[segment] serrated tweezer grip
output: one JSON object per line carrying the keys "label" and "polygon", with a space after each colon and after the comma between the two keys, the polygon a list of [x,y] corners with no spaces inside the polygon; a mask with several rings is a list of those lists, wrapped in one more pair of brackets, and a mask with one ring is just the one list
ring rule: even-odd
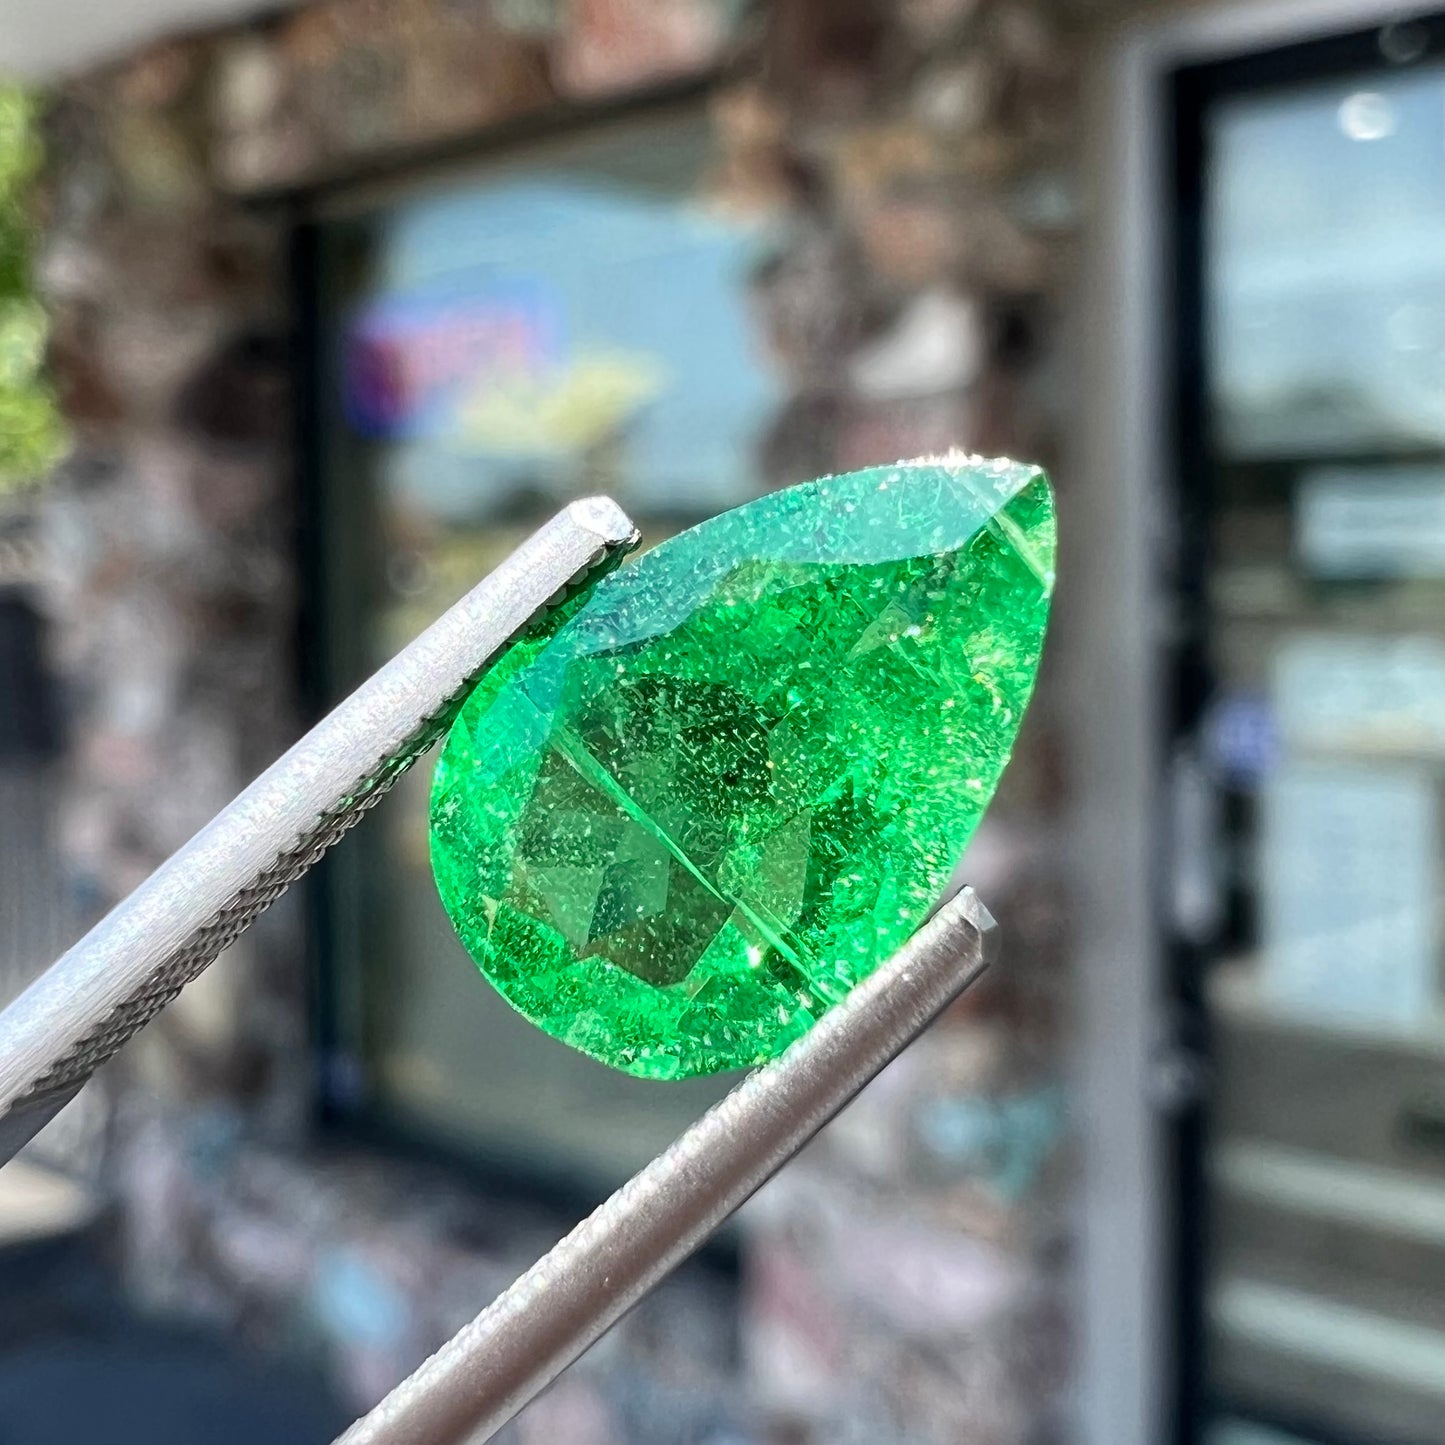
{"label": "serrated tweezer grip", "polygon": [[619,560],[637,541],[636,528],[615,502],[601,498],[575,501],[528,539],[477,587],[315,727],[0,1014],[0,1164],[7,1160],[79,1090],[83,1083],[318,859],[445,730],[475,679],[511,638],[547,607]]}

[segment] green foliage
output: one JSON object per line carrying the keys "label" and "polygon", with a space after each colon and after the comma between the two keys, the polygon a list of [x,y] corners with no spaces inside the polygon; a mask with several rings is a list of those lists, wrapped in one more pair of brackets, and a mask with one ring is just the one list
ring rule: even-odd
{"label": "green foliage", "polygon": [[32,98],[18,86],[0,85],[0,494],[39,482],[64,451],[64,432],[54,398],[43,376],[47,331],[46,315],[34,296],[31,278],[32,223],[29,208],[29,189],[39,165],[40,149]]}

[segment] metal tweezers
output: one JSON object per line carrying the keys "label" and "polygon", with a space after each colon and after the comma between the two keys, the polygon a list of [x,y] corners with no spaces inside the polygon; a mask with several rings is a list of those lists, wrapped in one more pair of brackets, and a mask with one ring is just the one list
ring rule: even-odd
{"label": "metal tweezers", "polygon": [[[306,735],[0,1014],[0,1164],[9,1159],[80,1090],[85,1081],[319,858],[447,728],[474,682],[510,640],[541,614],[615,566],[639,539],[633,523],[614,502],[603,498],[575,501],[542,527],[469,594]],[[969,888],[946,902],[901,950],[778,1059],[748,1076],[342,1437],[346,1445],[437,1445],[486,1441],[705,1240],[985,969],[994,951],[995,922]]]}

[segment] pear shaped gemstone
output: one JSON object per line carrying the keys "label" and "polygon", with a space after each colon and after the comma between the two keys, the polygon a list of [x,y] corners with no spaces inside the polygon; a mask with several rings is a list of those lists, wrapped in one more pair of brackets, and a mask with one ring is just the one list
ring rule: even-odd
{"label": "pear shaped gemstone", "polygon": [[1052,497],[1044,474],[1029,466],[957,455],[846,474],[782,491],[711,519],[631,561],[514,645],[473,691],[454,723],[435,773],[431,805],[433,865],[444,904],[467,949],[502,996],[546,1032],[603,1062],[645,1078],[679,1078],[747,1066],[773,1057],[900,946],[938,899],[998,783],[1034,684],[1052,591],[1055,533]]}

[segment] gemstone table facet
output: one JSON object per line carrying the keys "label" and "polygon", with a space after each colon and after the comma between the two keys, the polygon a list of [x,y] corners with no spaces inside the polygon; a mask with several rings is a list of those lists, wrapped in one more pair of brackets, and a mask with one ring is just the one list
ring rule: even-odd
{"label": "gemstone table facet", "polygon": [[774,1056],[896,949],[937,901],[1000,778],[1035,680],[1052,591],[1055,532],[1052,496],[1042,472],[1016,463],[952,456],[836,476],[767,496],[684,532],[627,564],[516,643],[479,684],[456,719],[435,772],[431,804],[433,865],[444,904],[471,956],[505,998],[546,1032],[606,1063],[645,1078],[678,1078],[747,1066]]}

